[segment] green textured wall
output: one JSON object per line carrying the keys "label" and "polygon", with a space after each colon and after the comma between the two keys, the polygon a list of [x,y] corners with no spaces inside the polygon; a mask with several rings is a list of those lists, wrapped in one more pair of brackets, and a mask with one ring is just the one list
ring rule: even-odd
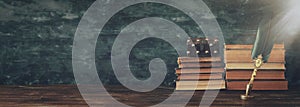
{"label": "green textured wall", "polygon": [[[74,34],[77,26],[83,14],[95,0],[12,0],[0,0],[0,84],[19,84],[23,85],[38,84],[70,84],[75,83],[72,71],[72,47]],[[254,42],[256,30],[262,11],[275,9],[269,6],[268,0],[254,0],[248,3],[246,0],[204,0],[215,15],[221,27],[227,44],[251,44]],[[119,19],[126,19],[121,21],[109,23],[106,29],[98,39],[96,51],[96,62],[100,77],[103,83],[112,84],[117,84],[118,82],[115,78],[109,62],[110,48],[116,35],[116,31],[120,30],[124,24],[128,23],[132,20],[155,15],[158,15],[166,19],[175,20],[176,24],[180,25],[190,33],[192,37],[198,37],[203,36],[202,32],[193,25],[191,20],[183,14],[165,6],[148,3],[148,4],[137,6],[133,6],[122,12],[114,18]],[[132,51],[130,57],[130,63],[133,74],[138,78],[142,79],[149,77],[148,65],[150,60],[157,57],[161,58],[167,63],[168,73],[164,83],[163,84],[168,86],[173,85],[175,77],[174,68],[177,66],[176,61],[178,55],[171,45],[159,39],[150,38],[142,41],[137,44]],[[283,38],[287,49],[287,75],[290,80],[300,78],[296,72],[300,70],[296,65],[300,65],[299,56],[300,52],[298,39],[299,41],[299,36],[295,38]],[[131,13],[136,12],[136,14]]]}

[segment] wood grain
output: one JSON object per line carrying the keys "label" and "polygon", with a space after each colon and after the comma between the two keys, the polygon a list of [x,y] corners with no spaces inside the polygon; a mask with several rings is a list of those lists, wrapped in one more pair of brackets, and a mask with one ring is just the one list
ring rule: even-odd
{"label": "wood grain", "polygon": [[[50,85],[28,86],[5,86],[1,85],[0,88],[0,105],[3,107],[42,107],[40,106],[49,107],[86,107],[88,106],[85,101],[81,96],[76,86],[74,85]],[[210,107],[296,107],[300,106],[300,88],[294,87],[296,88],[291,88],[287,91],[254,91],[251,93],[255,98],[247,101],[243,101],[240,99],[240,95],[246,93],[243,91],[233,91],[221,90],[217,95]],[[159,103],[163,101],[171,95],[175,88],[173,87],[159,87],[151,92],[141,93],[131,91],[126,88],[122,86],[106,86],[111,96],[122,103],[132,106],[142,107],[154,105]],[[203,97],[205,91],[195,91],[193,96],[186,106],[189,107],[198,107],[200,102],[202,98],[213,98],[213,96],[208,93],[208,97]],[[172,107],[185,102],[178,100],[167,104],[166,107]],[[187,95],[183,94],[187,91],[179,91],[181,97],[187,97]],[[107,100],[103,100],[102,102],[109,105],[114,106]],[[93,106],[104,106],[98,103],[94,102]],[[95,96],[100,94],[94,93],[89,96]],[[90,99],[91,101],[95,101],[94,99]]]}

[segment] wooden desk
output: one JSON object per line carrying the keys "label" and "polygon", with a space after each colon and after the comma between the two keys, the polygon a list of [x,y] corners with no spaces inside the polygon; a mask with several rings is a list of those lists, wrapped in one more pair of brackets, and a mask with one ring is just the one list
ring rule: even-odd
{"label": "wooden desk", "polygon": [[[74,85],[43,85],[39,86],[0,86],[0,106],[60,106],[64,107],[67,106],[78,107],[87,106],[87,105],[81,96],[76,86]],[[244,91],[230,91],[224,90],[220,91],[217,97],[211,106],[214,107],[242,106],[249,107],[257,107],[261,106],[266,107],[291,107],[300,106],[300,88],[294,88],[287,91],[252,91],[255,98],[249,101],[243,101],[239,99],[240,94],[244,94]],[[173,92],[173,88],[161,87],[151,92],[143,93],[138,93],[128,90],[123,87],[119,86],[106,86],[107,90],[110,90],[110,94],[120,101],[127,104],[134,106],[147,106],[155,104],[164,100]],[[196,91],[194,95],[190,101],[187,106],[198,106],[204,91]],[[169,105],[172,106],[182,102],[178,101]]]}

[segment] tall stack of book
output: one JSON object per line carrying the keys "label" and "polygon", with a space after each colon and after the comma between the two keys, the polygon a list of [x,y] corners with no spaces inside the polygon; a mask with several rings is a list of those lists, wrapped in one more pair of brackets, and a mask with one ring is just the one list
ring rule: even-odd
{"label": "tall stack of book", "polygon": [[[250,79],[254,68],[254,64],[252,59],[251,58],[251,53],[252,45],[226,45],[225,48],[225,58],[226,68],[225,66],[226,72],[226,85],[228,90],[245,90],[246,86]],[[287,90],[288,88],[288,83],[285,78],[284,74],[285,70],[285,54],[284,45],[282,44],[276,44],[274,46],[270,56],[268,62],[263,64],[258,70],[253,85],[253,90]]]}
{"label": "tall stack of book", "polygon": [[179,57],[178,59],[178,63],[179,67],[176,70],[177,77],[176,86],[176,90],[200,90],[221,89],[225,89],[225,82],[223,74],[224,74],[224,65],[222,58],[220,54],[219,43],[217,39],[197,38],[186,41],[188,42],[187,43],[188,48],[187,53],[187,57]]}

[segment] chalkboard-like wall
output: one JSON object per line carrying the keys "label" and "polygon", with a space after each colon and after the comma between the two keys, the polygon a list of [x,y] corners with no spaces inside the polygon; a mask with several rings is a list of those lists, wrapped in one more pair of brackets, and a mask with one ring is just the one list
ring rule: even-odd
{"label": "chalkboard-like wall", "polygon": [[[74,34],[81,18],[90,5],[95,1],[93,0],[12,0],[0,0],[0,84],[10,85],[15,84],[23,85],[42,84],[75,84],[72,69],[72,47]],[[273,10],[268,0],[254,0],[250,2],[246,0],[204,0],[215,15],[221,27],[227,44],[251,44],[254,42],[256,30],[262,11],[269,10]],[[115,29],[132,20],[143,17],[149,17],[157,14],[166,19],[174,20],[178,25],[183,26],[192,37],[199,37],[203,36],[202,32],[192,24],[192,20],[180,12],[174,11],[170,8],[166,6],[149,3],[138,6],[133,6],[122,12],[115,18],[126,19],[121,21],[109,23],[108,28],[102,33],[101,38],[97,40],[96,56],[96,60],[98,72],[101,73],[100,77],[103,83],[108,84],[116,84],[120,83],[115,78],[109,62],[110,48],[116,35],[115,32],[121,29]],[[168,72],[163,85],[170,86],[174,85],[175,73],[174,69],[177,65],[176,60],[178,56],[174,48],[168,43],[162,40],[153,38],[149,38],[139,42],[132,50],[130,56],[130,65],[132,72],[137,78],[144,79],[150,76],[148,67],[149,61],[154,58],[159,57],[163,59],[167,64]],[[280,40],[285,42],[287,51],[286,60],[287,71],[286,76],[291,81],[296,81],[300,76],[295,76],[300,69],[297,65],[300,65],[300,56],[299,41],[299,36],[296,38],[285,38]],[[138,14],[129,14],[135,12]]]}

